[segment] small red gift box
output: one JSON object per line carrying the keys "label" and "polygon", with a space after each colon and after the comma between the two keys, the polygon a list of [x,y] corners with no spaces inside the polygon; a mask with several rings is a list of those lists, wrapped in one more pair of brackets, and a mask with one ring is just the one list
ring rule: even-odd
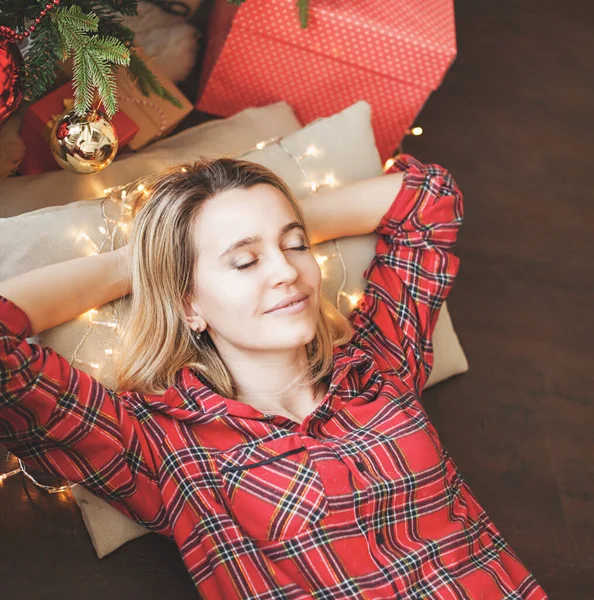
{"label": "small red gift box", "polygon": [[[72,107],[74,92],[70,81],[29,106],[25,112],[19,134],[26,147],[25,155],[18,169],[22,175],[31,175],[61,169],[51,154],[49,142],[49,136],[56,119],[66,110]],[[137,124],[122,111],[117,111],[111,122],[118,136],[118,144],[119,150],[127,145],[139,131]]]}
{"label": "small red gift box", "polygon": [[210,16],[207,47],[199,88],[197,109],[223,118],[251,106],[260,106],[283,100],[291,105],[302,123],[308,123],[317,118],[329,116],[360,100],[366,100],[372,107],[372,123],[381,157],[385,159],[392,155],[432,92],[438,87],[456,55],[456,45],[453,0],[359,0],[348,2],[341,0],[312,0],[309,5],[310,14],[308,28],[301,28],[294,0],[249,0],[239,7],[231,6],[227,0],[216,0]]}

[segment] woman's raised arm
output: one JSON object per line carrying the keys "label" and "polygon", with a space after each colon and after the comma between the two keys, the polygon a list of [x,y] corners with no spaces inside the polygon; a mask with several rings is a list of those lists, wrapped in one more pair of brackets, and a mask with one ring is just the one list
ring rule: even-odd
{"label": "woman's raised arm", "polygon": [[[4,446],[27,464],[48,473],[82,485],[111,504],[129,517],[163,535],[171,535],[157,479],[156,451],[142,429],[135,405],[122,395],[106,388],[88,374],[71,366],[66,359],[51,349],[26,341],[31,335],[31,325],[26,313],[5,297],[0,296],[0,447]],[[20,292],[27,287],[17,285],[10,289]]]}
{"label": "woman's raised arm", "polygon": [[404,173],[397,172],[346,184],[338,188],[323,190],[318,193],[300,200],[310,232],[312,245],[332,239],[349,236],[368,234],[374,231],[394,201],[402,185]]}
{"label": "woman's raised arm", "polygon": [[40,268],[7,280],[0,282],[0,295],[10,300],[27,314],[31,322],[33,335],[66,322],[94,308],[130,293],[130,283],[128,273],[128,246],[102,254],[78,258]]}
{"label": "woman's raised arm", "polygon": [[420,393],[428,379],[433,363],[432,337],[439,310],[451,289],[459,267],[459,260],[453,250],[463,218],[462,194],[450,173],[438,164],[424,164],[409,155],[400,155],[386,174],[311,196],[301,202],[314,244],[331,239],[374,232],[378,234],[375,257],[364,274],[367,284],[362,298],[350,316],[355,332],[353,342],[365,348],[375,356],[380,370],[396,370],[403,381]]}

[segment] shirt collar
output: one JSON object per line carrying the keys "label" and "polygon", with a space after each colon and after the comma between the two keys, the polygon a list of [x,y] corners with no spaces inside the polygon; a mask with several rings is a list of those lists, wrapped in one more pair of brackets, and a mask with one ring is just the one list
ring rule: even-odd
{"label": "shirt collar", "polygon": [[[224,397],[214,391],[200,379],[197,373],[191,367],[185,367],[178,372],[175,385],[171,387],[161,396],[145,396],[144,402],[160,412],[166,413],[175,419],[196,422],[207,422],[217,417],[228,416],[262,419],[262,413],[256,409],[245,403]],[[351,343],[335,347],[333,351],[333,361],[334,365],[329,386],[329,392],[340,396],[344,395],[346,400],[350,400],[354,391],[344,384],[348,374],[354,370],[359,382],[370,369],[374,361],[366,352]]]}

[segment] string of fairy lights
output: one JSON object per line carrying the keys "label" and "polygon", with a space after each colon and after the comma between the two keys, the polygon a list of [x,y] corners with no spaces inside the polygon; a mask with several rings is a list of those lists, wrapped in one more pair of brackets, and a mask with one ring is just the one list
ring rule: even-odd
{"label": "string of fairy lights", "polygon": [[[98,227],[99,232],[103,237],[98,245],[86,231],[78,231],[75,237],[76,243],[82,242],[88,245],[87,255],[101,254],[104,250],[115,250],[118,231],[125,236],[131,224],[133,209],[129,199],[134,195],[130,192],[139,193],[149,197],[150,191],[140,179],[126,185],[105,189],[101,205],[101,215],[103,224]],[[325,173],[322,180],[314,181],[309,178],[304,161],[320,156],[323,152],[314,144],[309,145],[301,155],[293,155],[279,136],[260,142],[242,156],[275,143],[297,164],[310,191],[316,194],[325,188],[335,188],[341,185],[332,172]],[[96,309],[91,309],[78,318],[85,321],[87,326],[83,335],[72,354],[69,361],[71,365],[79,364],[94,370],[101,368],[101,364],[92,360],[84,360],[77,355],[95,326],[113,328],[119,336],[120,330],[120,319],[113,301],[106,305],[109,312],[101,312]],[[342,277],[336,296],[335,304],[338,309],[343,296],[349,303],[351,308],[355,308],[361,297],[361,293],[351,294],[345,292],[347,277],[347,269],[338,240],[332,240],[336,251],[329,254],[314,254],[320,267],[323,279],[327,277],[327,264],[337,258],[341,265]],[[16,460],[18,467],[0,475],[0,487],[7,478],[21,474],[37,486],[51,494],[66,492],[70,489],[68,484],[60,486],[45,485],[36,480],[27,470],[23,462],[9,454],[9,463],[11,457]],[[109,201],[115,202],[119,209],[118,218],[112,218],[107,213],[106,206]],[[394,155],[386,161],[383,167],[384,172],[390,168],[402,151],[400,146]],[[415,127],[406,131],[406,135],[420,136],[423,132],[422,127]],[[113,356],[115,350],[111,348],[104,348],[105,359]],[[181,172],[185,172],[185,167],[180,167]]]}

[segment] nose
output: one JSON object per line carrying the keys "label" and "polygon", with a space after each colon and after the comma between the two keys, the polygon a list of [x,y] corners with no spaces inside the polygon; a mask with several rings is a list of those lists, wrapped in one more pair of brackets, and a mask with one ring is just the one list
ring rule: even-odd
{"label": "nose", "polygon": [[273,253],[270,259],[270,273],[271,283],[275,286],[282,283],[293,283],[298,276],[298,271],[297,269],[288,258],[287,254],[281,250],[278,250]]}

